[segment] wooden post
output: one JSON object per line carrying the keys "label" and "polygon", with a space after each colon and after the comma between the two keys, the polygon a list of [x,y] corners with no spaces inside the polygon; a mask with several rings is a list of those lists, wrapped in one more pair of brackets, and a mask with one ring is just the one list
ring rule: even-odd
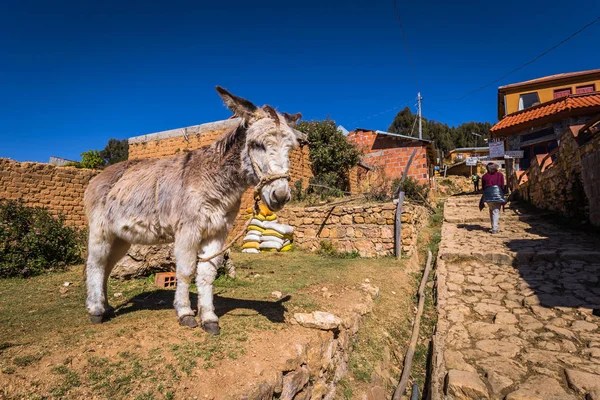
{"label": "wooden post", "polygon": [[398,189],[398,201],[396,209],[395,222],[395,254],[398,260],[401,258],[401,230],[402,228],[401,223],[402,207],[405,195],[404,191],[401,191],[402,185],[405,180],[414,157],[416,153],[417,149],[415,148],[409,159],[400,182]]}

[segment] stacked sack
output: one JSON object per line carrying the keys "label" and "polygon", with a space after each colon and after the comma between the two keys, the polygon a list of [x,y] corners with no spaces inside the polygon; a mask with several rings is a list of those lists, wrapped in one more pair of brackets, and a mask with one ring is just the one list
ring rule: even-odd
{"label": "stacked sack", "polygon": [[[259,206],[259,213],[253,217],[247,229],[247,235],[243,238],[242,252],[247,253],[272,252],[287,251],[291,250],[293,238],[293,227],[278,223],[276,215],[261,203]],[[252,214],[252,208],[248,208],[247,212]]]}

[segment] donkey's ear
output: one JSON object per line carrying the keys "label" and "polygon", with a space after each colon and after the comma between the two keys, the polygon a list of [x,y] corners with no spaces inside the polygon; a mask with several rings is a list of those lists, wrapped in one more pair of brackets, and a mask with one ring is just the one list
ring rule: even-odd
{"label": "donkey's ear", "polygon": [[219,86],[216,86],[216,89],[221,98],[223,99],[226,105],[235,115],[244,119],[245,120],[249,120],[258,108],[254,104],[247,100],[232,94],[225,89]]}
{"label": "donkey's ear", "polygon": [[285,119],[287,124],[290,126],[295,126],[298,121],[302,118],[302,114],[301,113],[291,114],[285,112],[281,115],[283,115]]}

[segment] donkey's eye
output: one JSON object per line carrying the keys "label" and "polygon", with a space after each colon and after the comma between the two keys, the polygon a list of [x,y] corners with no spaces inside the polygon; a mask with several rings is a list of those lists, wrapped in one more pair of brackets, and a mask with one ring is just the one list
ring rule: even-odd
{"label": "donkey's eye", "polygon": [[261,143],[253,143],[253,147],[256,149],[264,151],[265,150],[265,146]]}

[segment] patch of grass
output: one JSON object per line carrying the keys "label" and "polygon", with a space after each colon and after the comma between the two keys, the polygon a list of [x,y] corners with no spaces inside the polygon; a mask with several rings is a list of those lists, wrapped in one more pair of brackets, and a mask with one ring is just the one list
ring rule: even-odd
{"label": "patch of grass", "polygon": [[81,381],[79,375],[65,366],[66,365],[60,365],[52,368],[52,371],[54,374],[61,375],[61,383],[51,389],[51,393],[57,397],[66,395],[70,390],[81,385]]}
{"label": "patch of grass", "polygon": [[338,386],[341,390],[342,395],[344,399],[344,400],[348,400],[352,399],[353,391],[352,387],[350,383],[347,378],[342,378],[342,379],[338,381]]}
{"label": "patch of grass", "polygon": [[2,369],[2,373],[7,374],[12,374],[16,372],[16,370],[12,367],[7,367]]}
{"label": "patch of grass", "polygon": [[21,356],[13,358],[13,364],[20,367],[25,367],[31,364],[40,360],[41,360],[42,356],[40,355],[24,355],[26,356]]}
{"label": "patch of grass", "polygon": [[328,241],[321,241],[319,245],[319,249],[317,250],[317,254],[326,257],[342,259],[353,259],[360,257],[359,251],[353,250],[350,252],[341,252],[334,246],[332,242]]}

